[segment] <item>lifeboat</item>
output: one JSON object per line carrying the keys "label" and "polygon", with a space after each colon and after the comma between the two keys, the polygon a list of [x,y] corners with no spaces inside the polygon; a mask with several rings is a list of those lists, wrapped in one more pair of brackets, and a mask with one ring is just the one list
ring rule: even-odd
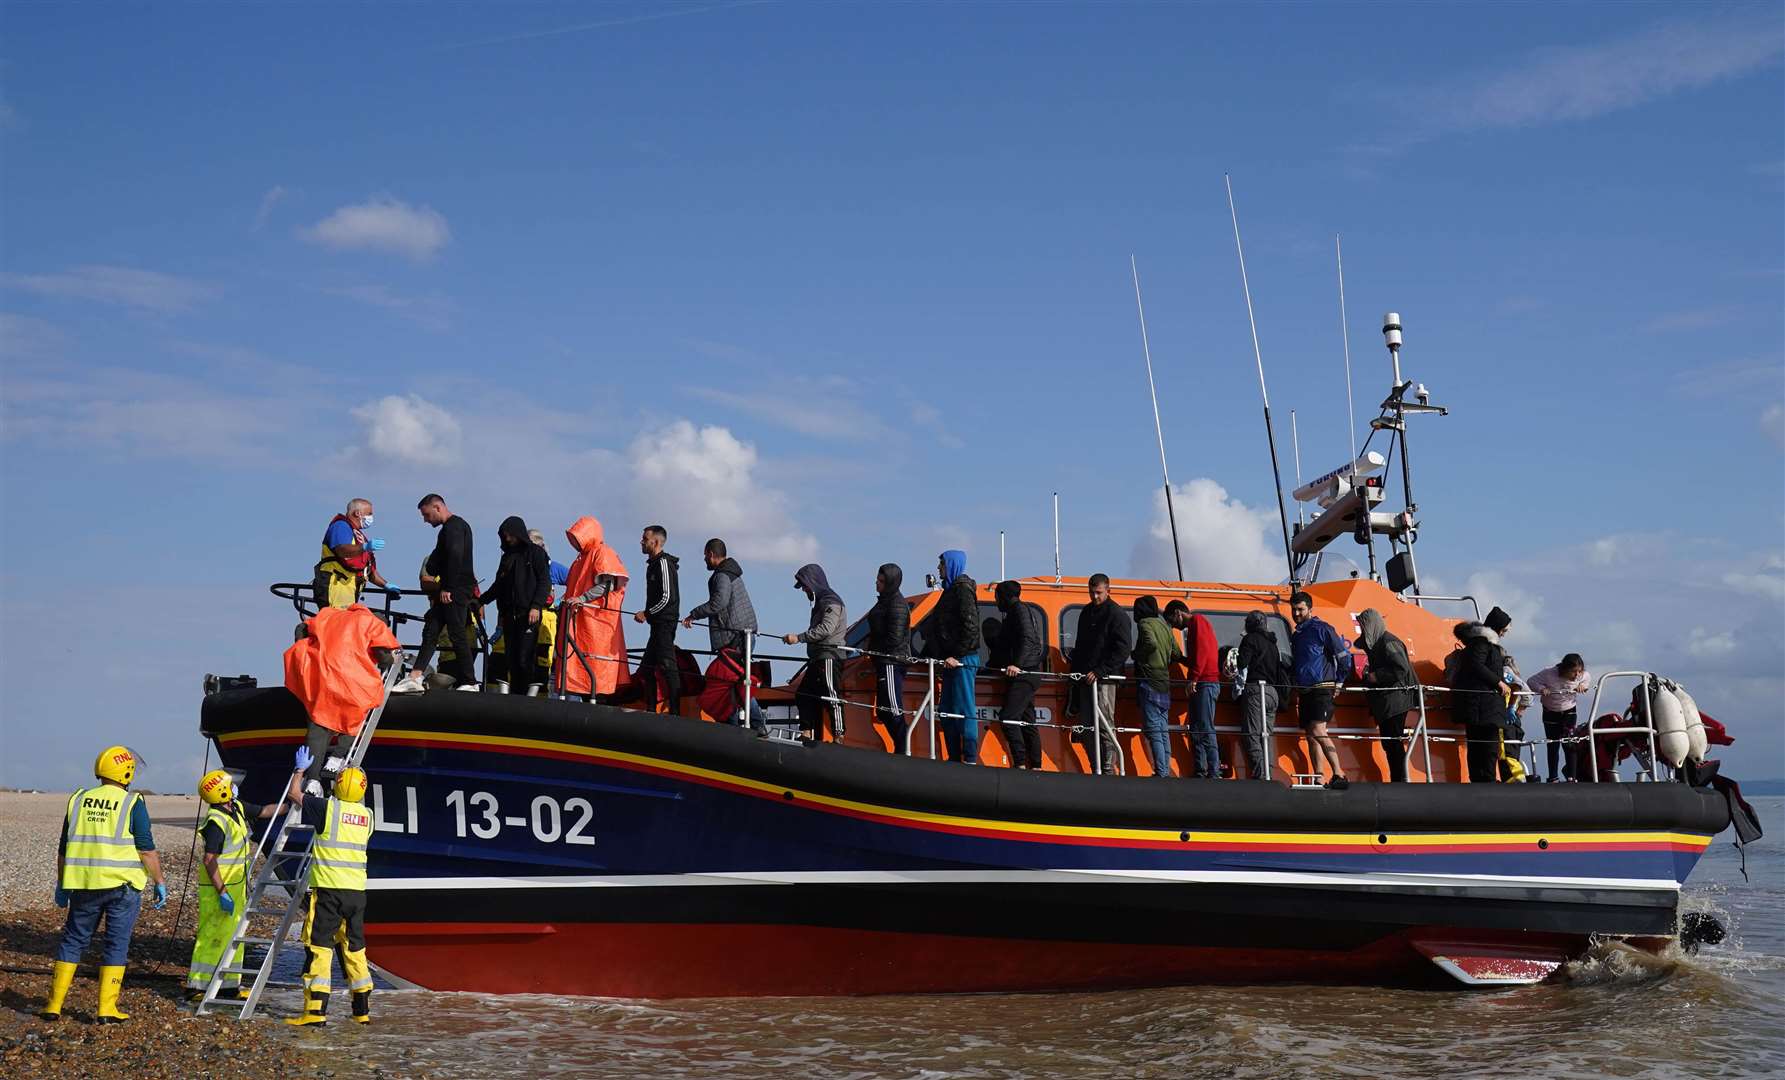
{"label": "lifeboat", "polygon": [[[1132,687],[1119,691],[1116,721],[1127,775],[1100,775],[1068,709],[1064,659],[1087,591],[1084,578],[1024,578],[1022,598],[1044,614],[1051,674],[1038,695],[1045,769],[1011,770],[996,719],[1004,678],[981,673],[977,696],[982,735],[977,767],[944,760],[921,662],[906,680],[907,711],[917,715],[908,745],[873,722],[871,658],[849,659],[838,682],[846,729],[840,743],[766,739],[698,711],[699,693],[685,694],[686,716],[548,698],[441,692],[391,698],[364,756],[376,825],[370,849],[366,929],[372,960],[393,977],[427,989],[651,998],[1058,990],[1240,982],[1521,984],[1545,979],[1599,937],[1660,944],[1678,934],[1680,888],[1709,843],[1731,820],[1732,800],[1691,782],[1463,785],[1464,731],[1451,720],[1443,673],[1454,621],[1363,578],[1305,586],[1321,619],[1355,640],[1355,613],[1373,606],[1408,647],[1425,700],[1409,739],[1409,783],[1392,783],[1361,690],[1341,691],[1332,724],[1352,785],[1343,791],[1296,783],[1316,771],[1292,710],[1277,715],[1271,780],[1148,778]],[[199,723],[250,801],[277,799],[307,717],[286,689],[239,686],[206,694]],[[1180,599],[1210,620],[1223,647],[1237,642],[1247,612],[1265,611],[1285,651],[1290,640],[1286,586],[1127,580],[1111,583],[1115,601]],[[1225,692],[1216,717],[1223,762],[1241,761],[1238,707]],[[771,717],[788,714],[799,661],[770,660],[792,678],[760,692]],[[1172,753],[1187,776],[1186,693],[1174,687]],[[918,638],[940,594],[911,597]],[[979,590],[982,618],[998,618],[989,584]]]}

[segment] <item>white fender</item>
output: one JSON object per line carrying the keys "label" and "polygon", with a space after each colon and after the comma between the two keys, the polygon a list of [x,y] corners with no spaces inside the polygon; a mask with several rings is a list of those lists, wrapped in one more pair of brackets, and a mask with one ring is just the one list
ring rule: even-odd
{"label": "white fender", "polygon": [[1684,717],[1688,742],[1688,754],[1691,760],[1702,763],[1708,750],[1707,734],[1701,714],[1694,700],[1683,686],[1673,682],[1671,686],[1672,693],[1680,703]]}
{"label": "white fender", "polygon": [[1649,683],[1653,704],[1653,724],[1656,734],[1656,746],[1659,756],[1675,768],[1681,767],[1688,754],[1690,746],[1686,730],[1685,714],[1680,702],[1659,679],[1651,679]]}

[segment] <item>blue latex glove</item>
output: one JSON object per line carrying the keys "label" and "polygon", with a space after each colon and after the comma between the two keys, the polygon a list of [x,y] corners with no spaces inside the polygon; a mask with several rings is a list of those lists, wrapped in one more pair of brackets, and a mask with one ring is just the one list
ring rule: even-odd
{"label": "blue latex glove", "polygon": [[401,595],[401,589],[395,586],[387,584],[384,588],[387,594],[391,596],[396,597]]}
{"label": "blue latex glove", "polygon": [[69,898],[68,891],[59,885],[54,889],[54,899],[55,905],[59,908],[66,908],[69,903]]}
{"label": "blue latex glove", "polygon": [[154,895],[155,899],[154,908],[161,909],[166,906],[167,898],[167,889],[165,883],[157,882],[154,886]]}
{"label": "blue latex glove", "polygon": [[383,550],[386,545],[385,539],[381,538],[371,538],[366,541],[365,550],[372,552],[377,552]]}
{"label": "blue latex glove", "polygon": [[313,758],[307,746],[300,746],[297,750],[294,757],[294,771],[306,771],[313,762]]}
{"label": "blue latex glove", "polygon": [[226,914],[233,915],[235,908],[235,902],[233,896],[226,891],[218,894],[218,904],[220,909]]}

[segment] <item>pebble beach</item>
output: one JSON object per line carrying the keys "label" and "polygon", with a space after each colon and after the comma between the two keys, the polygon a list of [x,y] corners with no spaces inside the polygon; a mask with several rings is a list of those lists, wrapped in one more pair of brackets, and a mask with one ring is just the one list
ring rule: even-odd
{"label": "pebble beach", "polygon": [[222,1016],[195,1017],[183,1000],[183,985],[196,923],[197,886],[190,875],[200,801],[194,796],[147,796],[170,895],[164,910],[146,907],[136,926],[120,1008],[132,1017],[127,1024],[101,1026],[95,1022],[97,962],[96,946],[83,959],[59,1023],[38,1019],[48,989],[53,955],[66,914],[53,903],[56,840],[68,794],[0,792],[0,1075],[11,1077],[269,1077],[304,1075],[340,1077],[415,1075],[361,1064],[353,1058],[307,1045],[309,1033],[288,1029],[274,1016],[259,1016],[246,1023]]}

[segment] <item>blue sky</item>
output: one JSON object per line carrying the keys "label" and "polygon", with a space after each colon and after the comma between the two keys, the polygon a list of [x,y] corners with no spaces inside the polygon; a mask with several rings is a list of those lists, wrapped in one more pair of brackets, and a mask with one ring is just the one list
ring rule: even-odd
{"label": "blue sky", "polygon": [[473,523],[487,576],[500,517],[517,512],[555,538],[580,513],[599,515],[630,559],[638,525],[663,520],[690,567],[707,534],[732,539],[768,629],[800,624],[792,567],[816,557],[859,613],[882,560],[920,576],[943,547],[964,546],[980,579],[996,578],[997,531],[1007,529],[1012,576],[1051,568],[1049,493],[1061,491],[1067,572],[1157,573],[1169,565],[1128,258],[1138,257],[1191,577],[1280,578],[1274,504],[1222,174],[1233,175],[1284,458],[1293,408],[1310,476],[1348,456],[1333,239],[1342,233],[1360,422],[1390,381],[1378,317],[1403,313],[1406,369],[1454,412],[1414,433],[1427,583],[1509,607],[1526,669],[1575,648],[1596,668],[1637,665],[1672,673],[1737,734],[1736,775],[1780,775],[1785,694],[1785,16],[1778,5],[494,4],[6,6],[0,57],[0,468],[7,536],[0,624],[0,784],[74,785],[106,742],[139,745],[153,786],[189,791],[204,749],[194,730],[203,672],[252,672],[274,681],[291,620],[264,585],[307,575],[324,523],[353,495],[376,501],[387,567],[405,579],[433,541],[411,507],[436,488]]}

